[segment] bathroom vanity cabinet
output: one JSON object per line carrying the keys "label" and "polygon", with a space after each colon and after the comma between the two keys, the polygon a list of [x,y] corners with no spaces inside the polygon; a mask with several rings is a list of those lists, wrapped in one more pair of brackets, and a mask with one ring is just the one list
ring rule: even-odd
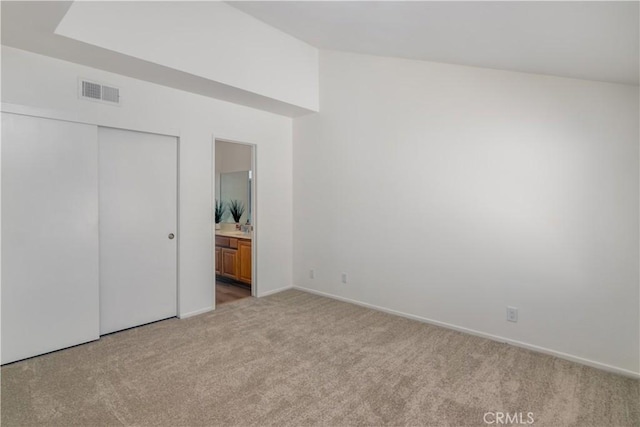
{"label": "bathroom vanity cabinet", "polygon": [[216,235],[215,262],[216,260],[216,275],[217,275],[240,282],[244,284],[251,285],[252,281],[252,243],[250,238],[225,236],[223,235]]}

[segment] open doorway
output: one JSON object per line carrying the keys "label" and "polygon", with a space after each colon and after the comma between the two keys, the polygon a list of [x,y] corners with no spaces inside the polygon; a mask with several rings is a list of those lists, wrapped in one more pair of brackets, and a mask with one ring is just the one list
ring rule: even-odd
{"label": "open doorway", "polygon": [[215,306],[239,300],[256,294],[256,283],[254,270],[255,236],[254,220],[255,216],[255,145],[219,140],[215,140],[214,207],[215,230],[214,234],[215,246],[214,260],[215,266],[215,282],[214,286]]}

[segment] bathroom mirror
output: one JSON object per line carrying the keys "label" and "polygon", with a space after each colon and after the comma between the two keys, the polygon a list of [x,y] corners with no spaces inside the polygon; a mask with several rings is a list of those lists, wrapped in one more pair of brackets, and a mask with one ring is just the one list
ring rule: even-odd
{"label": "bathroom mirror", "polygon": [[232,200],[238,200],[244,205],[245,210],[239,222],[241,224],[245,224],[248,218],[251,224],[251,214],[252,210],[251,201],[251,171],[241,171],[239,172],[224,173],[220,174],[219,184],[220,186],[219,191],[216,191],[216,198],[223,201],[226,207],[222,222],[227,223],[233,223],[235,222],[229,211],[229,205]]}

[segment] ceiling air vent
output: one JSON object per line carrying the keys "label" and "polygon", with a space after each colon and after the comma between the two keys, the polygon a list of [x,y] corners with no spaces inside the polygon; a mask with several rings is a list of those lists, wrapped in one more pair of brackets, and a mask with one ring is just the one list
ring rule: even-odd
{"label": "ceiling air vent", "polygon": [[104,85],[94,82],[82,79],[80,79],[80,97],[84,99],[118,105],[120,103],[119,88]]}

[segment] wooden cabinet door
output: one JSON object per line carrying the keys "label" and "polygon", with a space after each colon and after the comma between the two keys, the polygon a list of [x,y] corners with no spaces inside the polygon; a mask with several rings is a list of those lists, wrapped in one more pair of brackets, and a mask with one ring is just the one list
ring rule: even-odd
{"label": "wooden cabinet door", "polygon": [[221,248],[221,273],[222,275],[230,278],[237,279],[237,250],[233,249],[225,248]]}
{"label": "wooden cabinet door", "polygon": [[245,240],[240,240],[238,243],[238,255],[239,259],[238,272],[238,280],[251,285],[252,279],[252,250],[251,241]]}
{"label": "wooden cabinet door", "polygon": [[221,274],[222,258],[221,252],[221,248],[217,247],[215,249],[215,270],[216,274]]}

